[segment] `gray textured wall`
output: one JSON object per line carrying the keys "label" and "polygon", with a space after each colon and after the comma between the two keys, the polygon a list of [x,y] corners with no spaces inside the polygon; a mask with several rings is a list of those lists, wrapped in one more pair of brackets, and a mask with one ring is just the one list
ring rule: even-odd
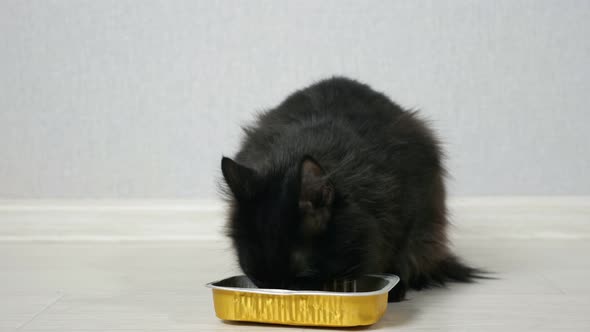
{"label": "gray textured wall", "polygon": [[5,1],[0,1],[0,198],[214,198],[220,156],[235,152],[239,136],[238,126],[256,111],[274,105],[294,89],[331,74],[346,74],[367,82],[405,106],[421,108],[447,143],[452,194],[590,194],[590,134],[587,129],[590,119],[590,1],[236,1]]}

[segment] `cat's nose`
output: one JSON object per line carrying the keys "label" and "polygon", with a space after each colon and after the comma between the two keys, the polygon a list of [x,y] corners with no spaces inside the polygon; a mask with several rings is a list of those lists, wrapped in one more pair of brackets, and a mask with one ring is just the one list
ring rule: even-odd
{"label": "cat's nose", "polygon": [[253,283],[259,288],[275,289],[280,288],[285,288],[288,282],[284,281],[278,281],[258,280],[252,280]]}
{"label": "cat's nose", "polygon": [[318,273],[314,270],[310,269],[306,269],[296,273],[295,277],[298,278],[311,278],[316,276],[317,274]]}

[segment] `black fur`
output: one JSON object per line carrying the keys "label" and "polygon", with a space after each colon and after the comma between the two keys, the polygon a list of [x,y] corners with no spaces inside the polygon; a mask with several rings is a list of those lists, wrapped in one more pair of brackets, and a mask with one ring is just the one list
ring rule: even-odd
{"label": "black fur", "polygon": [[392,273],[401,276],[401,282],[390,295],[391,300],[403,300],[407,288],[420,289],[450,281],[470,282],[479,272],[465,265],[450,252],[446,235],[447,222],[445,202],[444,172],[440,147],[432,132],[414,112],[405,110],[368,86],[346,78],[332,78],[320,82],[292,94],[277,107],[261,114],[255,124],[245,128],[245,138],[235,159],[223,158],[222,167],[231,206],[228,224],[228,234],[233,241],[241,268],[259,287],[282,288],[291,287],[303,278],[316,281],[353,277],[367,273]]}

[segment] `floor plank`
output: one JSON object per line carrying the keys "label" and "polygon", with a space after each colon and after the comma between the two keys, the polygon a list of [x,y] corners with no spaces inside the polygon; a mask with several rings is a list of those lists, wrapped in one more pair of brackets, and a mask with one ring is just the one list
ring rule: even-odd
{"label": "floor plank", "polygon": [[[45,331],[212,331],[219,330],[260,331],[261,325],[224,323],[216,318],[213,311],[210,292],[203,284],[238,272],[229,243],[223,241],[165,242],[24,243],[20,242],[0,243],[0,331]],[[491,270],[498,279],[467,285],[454,284],[447,288],[409,293],[407,301],[390,305],[384,319],[367,330],[426,331],[581,331],[590,328],[590,289],[587,282],[590,277],[590,263],[579,254],[590,251],[590,243],[585,240],[546,239],[542,240],[510,239],[506,240],[457,238],[455,248],[466,260]],[[301,331],[301,328],[264,326],[265,330]]]}

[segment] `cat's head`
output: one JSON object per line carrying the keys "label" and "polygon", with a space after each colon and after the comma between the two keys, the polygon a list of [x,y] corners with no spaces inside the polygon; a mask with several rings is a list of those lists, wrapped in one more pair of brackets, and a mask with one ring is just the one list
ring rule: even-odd
{"label": "cat's head", "polygon": [[272,288],[289,288],[301,280],[324,280],[349,276],[360,269],[359,263],[362,245],[357,244],[359,237],[359,227],[351,226],[346,217],[334,222],[340,213],[346,209],[346,203],[328,175],[316,160],[307,156],[287,169],[261,174],[228,158],[222,158],[222,172],[230,192],[232,205],[228,223],[228,234],[231,238],[237,253],[239,264],[246,275],[259,287]]}

